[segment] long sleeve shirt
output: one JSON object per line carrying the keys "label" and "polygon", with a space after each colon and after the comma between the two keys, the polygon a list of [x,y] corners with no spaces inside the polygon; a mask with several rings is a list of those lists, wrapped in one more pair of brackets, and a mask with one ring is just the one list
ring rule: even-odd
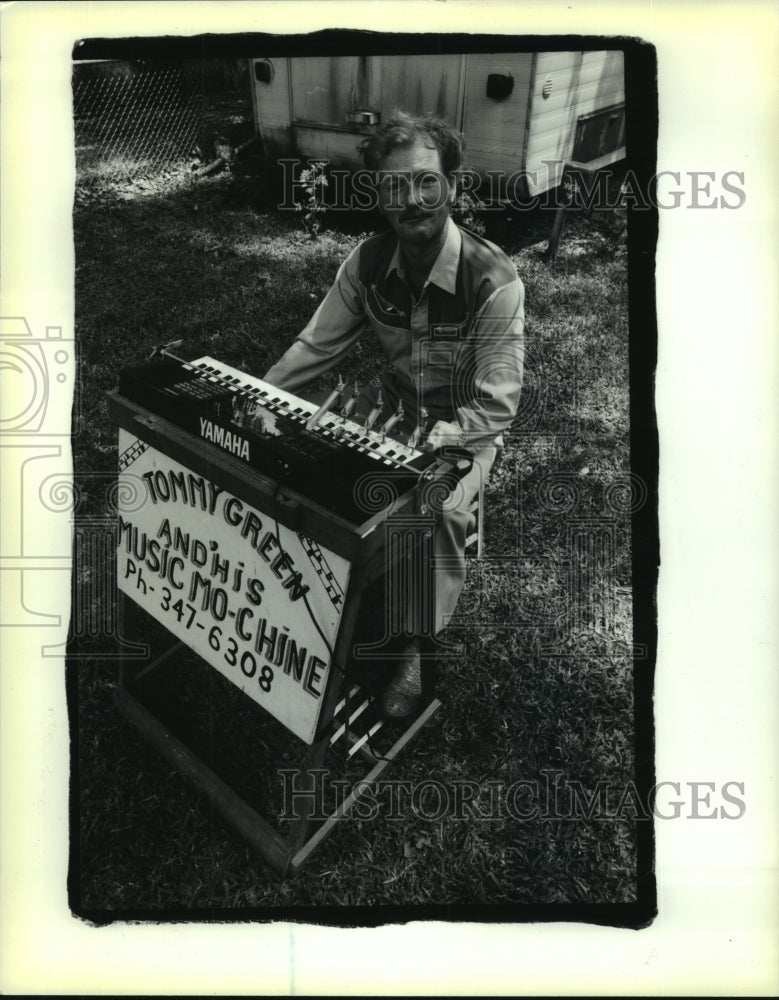
{"label": "long sleeve shirt", "polygon": [[516,416],[522,383],[524,348],[524,288],[511,261],[497,246],[456,226],[450,218],[442,248],[418,297],[411,292],[397,238],[391,231],[365,240],[342,262],[333,285],[302,332],[264,380],[293,392],[335,366],[368,329],[377,337],[391,368],[382,378],[385,399],[393,409],[402,400],[405,411],[415,422],[422,406],[428,411],[429,443],[433,448],[451,444],[473,450],[502,442],[502,435]]}

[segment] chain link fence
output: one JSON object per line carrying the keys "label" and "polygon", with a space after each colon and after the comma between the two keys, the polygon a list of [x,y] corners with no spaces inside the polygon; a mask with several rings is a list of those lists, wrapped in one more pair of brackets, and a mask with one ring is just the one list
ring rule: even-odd
{"label": "chain link fence", "polygon": [[222,154],[229,158],[230,151],[254,133],[248,68],[244,60],[181,61],[176,63],[113,61],[75,63],[73,75],[73,104],[76,159],[76,202],[98,194],[128,195],[133,190],[153,189],[183,182],[192,172]]}

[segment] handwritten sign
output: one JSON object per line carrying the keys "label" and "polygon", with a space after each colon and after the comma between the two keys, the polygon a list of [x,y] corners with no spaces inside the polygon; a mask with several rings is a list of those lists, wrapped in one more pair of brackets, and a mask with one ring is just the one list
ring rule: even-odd
{"label": "handwritten sign", "polygon": [[119,518],[117,576],[120,589],[304,742],[313,742],[344,602],[350,567],[346,560],[262,514],[206,477],[197,474],[120,429]]}

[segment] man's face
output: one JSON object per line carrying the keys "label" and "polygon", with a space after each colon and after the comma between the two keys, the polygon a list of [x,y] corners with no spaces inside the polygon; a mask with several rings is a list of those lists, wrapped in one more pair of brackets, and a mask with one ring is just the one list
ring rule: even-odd
{"label": "man's face", "polygon": [[384,160],[378,173],[379,189],[379,207],[402,243],[420,246],[438,241],[447,222],[454,193],[443,174],[439,153],[436,148],[429,148],[431,141],[417,139],[413,145],[397,146]]}

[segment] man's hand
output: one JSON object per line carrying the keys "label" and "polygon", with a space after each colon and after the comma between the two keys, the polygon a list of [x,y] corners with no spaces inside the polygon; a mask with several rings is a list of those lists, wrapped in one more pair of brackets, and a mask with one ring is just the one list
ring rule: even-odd
{"label": "man's hand", "polygon": [[433,451],[447,447],[458,448],[462,448],[465,442],[465,435],[463,431],[459,426],[445,421],[439,420],[433,427],[427,437],[426,444],[427,449]]}

